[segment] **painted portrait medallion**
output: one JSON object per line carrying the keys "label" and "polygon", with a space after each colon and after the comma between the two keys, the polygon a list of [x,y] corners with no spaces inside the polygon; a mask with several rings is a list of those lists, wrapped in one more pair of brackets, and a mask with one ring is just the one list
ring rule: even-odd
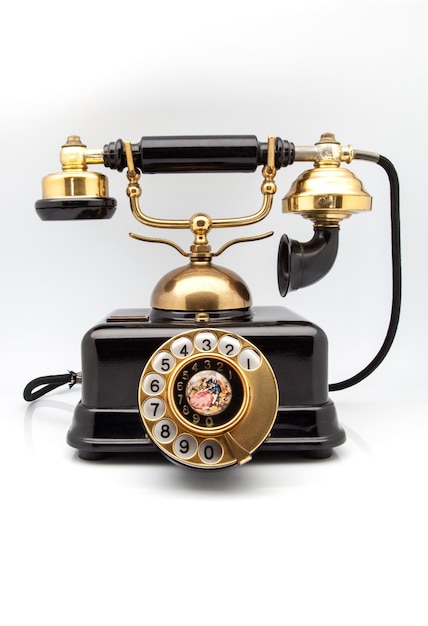
{"label": "painted portrait medallion", "polygon": [[216,415],[223,412],[230,404],[232,397],[232,389],[230,383],[220,372],[212,370],[205,370],[195,374],[188,382],[186,388],[186,396],[188,404],[193,410],[202,415]]}

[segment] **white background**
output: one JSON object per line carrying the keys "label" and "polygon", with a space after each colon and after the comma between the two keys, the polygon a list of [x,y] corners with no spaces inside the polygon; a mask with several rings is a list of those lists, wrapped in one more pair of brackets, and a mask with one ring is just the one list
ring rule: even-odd
{"label": "white background", "polygon": [[[427,536],[426,492],[428,419],[427,405],[426,258],[427,209],[426,178],[427,47],[425,2],[413,0],[224,2],[129,2],[118,5],[77,0],[68,4],[44,0],[10,4],[3,9],[0,49],[2,71],[0,108],[2,200],[1,290],[1,503],[0,531],[1,621],[9,626],[35,621],[46,624],[224,623],[275,624],[426,624]],[[126,459],[85,463],[64,443],[80,390],[58,392],[29,407],[22,399],[22,387],[34,376],[80,368],[80,339],[88,328],[116,307],[147,307],[153,286],[162,274],[183,261],[173,250],[130,240],[127,232],[143,230],[131,217],[125,193],[126,175],[110,172],[110,191],[120,205],[114,218],[109,221],[42,223],[34,213],[34,201],[41,197],[41,176],[59,170],[58,151],[68,134],[79,134],[87,145],[98,147],[119,137],[136,141],[144,134],[255,134],[262,142],[272,133],[301,145],[313,144],[322,132],[333,131],[342,143],[383,154],[394,161],[401,179],[404,300],[401,323],[391,354],[373,376],[351,390],[331,394],[349,439],[327,461],[290,460],[257,461],[226,472],[194,473],[161,460]],[[283,231],[300,240],[310,239],[312,226],[299,217],[282,215],[280,199],[303,168],[300,163],[277,173],[278,192],[271,215],[264,222],[245,231],[215,231],[213,248],[232,238],[275,229],[274,239],[230,248],[220,262],[235,269],[251,287],[254,304],[287,305],[324,328],[330,340],[330,382],[349,377],[368,363],[382,342],[390,313],[389,190],[382,168],[359,162],[350,166],[374,197],[372,213],[353,217],[342,225],[339,255],[332,272],[319,284],[281,299],[276,288],[276,247]],[[151,215],[187,217],[199,210],[218,216],[251,213],[260,206],[260,175],[169,176],[145,177],[141,205]],[[185,234],[179,232],[178,241],[189,244]]]}

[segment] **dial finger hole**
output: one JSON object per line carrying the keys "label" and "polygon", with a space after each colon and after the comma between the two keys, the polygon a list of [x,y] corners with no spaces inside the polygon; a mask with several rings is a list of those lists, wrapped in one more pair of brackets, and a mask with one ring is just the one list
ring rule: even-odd
{"label": "dial finger hole", "polygon": [[259,354],[253,349],[248,348],[243,350],[238,357],[238,361],[242,368],[248,371],[255,370],[260,366],[261,362],[261,358]]}
{"label": "dial finger hole", "polygon": [[174,422],[168,419],[163,419],[157,422],[153,430],[153,434],[157,440],[161,443],[169,443],[174,440],[177,434],[177,428]]}
{"label": "dial finger hole", "polygon": [[217,345],[217,338],[215,334],[211,332],[199,332],[195,337],[194,342],[197,349],[202,352],[207,352],[211,351],[215,349]]}
{"label": "dial finger hole", "polygon": [[183,459],[188,459],[194,456],[197,450],[197,442],[195,438],[189,434],[183,434],[176,439],[173,444],[173,448],[175,455]]}
{"label": "dial finger hole", "polygon": [[160,373],[166,373],[170,372],[173,368],[175,364],[175,359],[171,352],[163,351],[158,353],[155,357],[153,361],[153,366],[156,371]]}
{"label": "dial finger hole", "polygon": [[150,373],[144,377],[143,384],[143,391],[148,395],[155,395],[159,393],[162,393],[165,387],[165,379],[161,375],[154,373]]}
{"label": "dial finger hole", "polygon": [[214,464],[220,461],[223,455],[223,447],[217,440],[213,439],[207,439],[201,443],[199,447],[199,455],[202,461],[207,464]]}
{"label": "dial finger hole", "polygon": [[143,414],[147,419],[152,420],[156,420],[162,417],[165,413],[165,403],[161,398],[153,397],[154,398],[149,398],[144,402],[143,407]]}
{"label": "dial finger hole", "polygon": [[178,358],[184,358],[192,354],[194,348],[191,340],[187,337],[179,337],[172,343],[171,348],[173,354]]}
{"label": "dial finger hole", "polygon": [[228,335],[226,335],[220,338],[219,345],[219,351],[223,354],[227,356],[234,356],[238,353],[241,348],[241,343],[238,338]]}

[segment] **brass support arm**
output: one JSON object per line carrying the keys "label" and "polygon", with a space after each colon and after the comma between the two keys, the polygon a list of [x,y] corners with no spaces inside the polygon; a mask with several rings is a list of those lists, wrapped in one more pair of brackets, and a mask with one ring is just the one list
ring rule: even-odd
{"label": "brass support arm", "polygon": [[[261,208],[253,214],[244,217],[226,218],[211,219],[211,228],[222,228],[239,226],[243,226],[259,222],[267,216],[272,208],[273,198],[277,188],[274,179],[276,173],[276,169],[274,164],[275,154],[275,136],[269,136],[268,141],[268,152],[267,163],[263,168],[262,172],[264,179],[261,188],[263,196],[263,202]],[[127,189],[127,194],[130,199],[131,209],[134,216],[138,221],[147,226],[161,228],[186,229],[192,228],[189,219],[163,219],[150,216],[142,212],[139,202],[139,198],[142,192],[139,183],[140,174],[135,169],[132,153],[132,147],[130,141],[124,141],[128,170],[127,176],[129,181]]]}

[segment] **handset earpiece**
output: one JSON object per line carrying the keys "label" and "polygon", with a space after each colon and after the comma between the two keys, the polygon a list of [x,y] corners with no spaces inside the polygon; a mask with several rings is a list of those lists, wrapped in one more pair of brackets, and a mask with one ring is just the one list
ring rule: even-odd
{"label": "handset earpiece", "polygon": [[78,136],[69,136],[66,143],[61,148],[60,159],[63,171],[45,176],[42,181],[43,197],[35,203],[36,212],[43,221],[86,219],[107,219],[112,217],[116,209],[116,199],[109,197],[107,176],[99,173],[88,171],[87,163],[103,163],[102,153],[88,150]]}

